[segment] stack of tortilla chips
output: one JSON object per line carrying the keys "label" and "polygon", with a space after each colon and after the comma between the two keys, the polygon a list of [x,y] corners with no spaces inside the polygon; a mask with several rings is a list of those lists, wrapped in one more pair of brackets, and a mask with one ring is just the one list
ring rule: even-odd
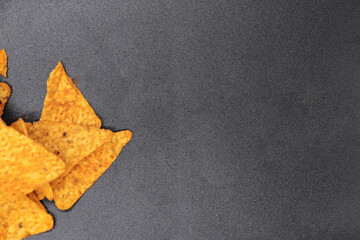
{"label": "stack of tortilla chips", "polygon": [[[66,210],[72,207],[75,203],[109,167],[132,137],[132,133],[128,130],[116,132],[101,128],[101,121],[82,94],[65,72],[63,66],[60,61],[51,73],[47,83],[47,94],[44,101],[44,105],[40,121],[32,123],[24,122],[22,118],[8,126],[0,119],[0,240],[11,239],[20,239],[52,229],[54,222],[52,217],[39,201],[46,198],[50,201],[54,200],[57,207],[62,210]],[[4,83],[0,83],[0,116],[2,115],[5,104],[10,97],[11,91],[10,87]],[[0,74],[6,76],[7,66],[6,68],[7,57],[5,51],[0,50]]]}

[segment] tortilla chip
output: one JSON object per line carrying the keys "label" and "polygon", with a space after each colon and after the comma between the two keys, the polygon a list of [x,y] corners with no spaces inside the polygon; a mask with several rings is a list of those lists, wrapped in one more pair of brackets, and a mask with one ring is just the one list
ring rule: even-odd
{"label": "tortilla chip", "polygon": [[[43,200],[46,196],[46,198],[51,201],[53,200],[53,193],[49,183],[46,183],[46,184],[35,191],[37,196],[39,200]],[[23,135],[28,136],[27,128],[32,125],[30,124],[32,123],[25,123],[23,119],[21,118],[19,118],[16,122],[12,123],[11,126],[12,127]]]}
{"label": "tortilla chip", "polygon": [[64,172],[65,168],[63,161],[55,155],[49,152],[43,147],[38,144],[27,137],[21,134],[12,128],[0,123],[0,203],[13,198],[21,194],[27,194],[56,178]]}
{"label": "tortilla chip", "polygon": [[66,210],[72,207],[75,203],[95,182],[110,166],[115,161],[123,147],[130,141],[132,134],[129,130],[124,130],[113,134],[113,136],[111,140],[100,147],[95,151],[77,164],[68,174],[53,181],[51,184],[54,194],[55,203],[58,208],[62,210]]}
{"label": "tortilla chip", "polygon": [[85,98],[66,73],[61,62],[59,62],[55,69],[51,73],[47,83],[47,94],[44,101],[44,105],[40,121],[57,121],[65,123],[70,123],[74,124],[91,126],[101,128],[101,121]]}
{"label": "tortilla chip", "polygon": [[10,97],[11,93],[11,88],[5,83],[1,82],[0,85],[0,117],[2,116],[5,105]]}
{"label": "tortilla chip", "polygon": [[54,223],[53,218],[46,210],[39,201],[33,193],[32,193],[27,196],[26,195],[22,196],[18,199],[12,203],[8,204],[9,205],[4,207],[7,212],[8,216],[4,222],[6,234],[8,240],[13,239],[13,240],[26,238],[26,237],[48,231],[53,228]]}
{"label": "tortilla chip", "polygon": [[112,134],[110,130],[88,127],[79,125],[67,124],[58,122],[41,121],[35,122],[29,127],[28,132],[29,137],[43,146],[49,151],[56,154],[64,161],[66,167],[64,175],[70,171],[77,163],[106,142],[110,141]]}
{"label": "tortilla chip", "polygon": [[8,71],[7,64],[7,59],[8,59],[7,55],[5,51],[5,49],[1,49],[0,52],[0,75],[4,75],[2,76],[7,77],[7,69]]}

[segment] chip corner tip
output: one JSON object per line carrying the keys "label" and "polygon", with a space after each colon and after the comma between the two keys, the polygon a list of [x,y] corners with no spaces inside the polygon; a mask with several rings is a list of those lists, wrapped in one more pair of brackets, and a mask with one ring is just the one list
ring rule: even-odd
{"label": "chip corner tip", "polygon": [[122,131],[115,132],[114,139],[120,139],[118,138],[125,140],[127,142],[129,142],[131,140],[133,133],[129,130],[120,130]]}
{"label": "chip corner tip", "polygon": [[129,130],[125,130],[125,134],[129,140],[131,139],[133,135],[132,131]]}
{"label": "chip corner tip", "polygon": [[59,60],[54,70],[64,70],[64,67],[61,61]]}
{"label": "chip corner tip", "polygon": [[51,230],[54,226],[55,223],[54,218],[51,214],[48,213],[47,217],[48,215],[48,226],[47,231]]}
{"label": "chip corner tip", "polygon": [[4,70],[6,71],[0,72],[0,76],[1,75],[6,78],[7,78],[7,69]]}
{"label": "chip corner tip", "polygon": [[70,209],[72,206],[71,204],[71,206],[67,206],[63,201],[58,201],[55,199],[54,198],[55,205],[58,209],[62,211],[66,211]]}
{"label": "chip corner tip", "polygon": [[132,138],[133,134],[130,130],[122,130],[124,131],[120,131],[118,137],[120,137],[121,138],[123,143],[127,144]]}
{"label": "chip corner tip", "polygon": [[7,78],[7,73],[8,69],[7,66],[5,66],[1,69],[0,70],[0,75],[5,76],[3,77]]}
{"label": "chip corner tip", "polygon": [[7,77],[7,73],[8,69],[7,64],[8,57],[6,52],[5,49],[1,49],[0,52],[0,75],[5,76],[3,77]]}

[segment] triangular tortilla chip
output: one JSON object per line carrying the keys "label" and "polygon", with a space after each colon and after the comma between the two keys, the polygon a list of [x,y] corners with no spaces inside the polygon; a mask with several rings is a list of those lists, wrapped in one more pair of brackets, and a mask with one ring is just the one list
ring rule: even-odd
{"label": "triangular tortilla chip", "polygon": [[11,93],[11,88],[5,83],[1,82],[0,85],[0,117],[2,116],[5,105],[10,97]]}
{"label": "triangular tortilla chip", "polygon": [[7,55],[5,51],[5,49],[1,49],[0,52],[0,75],[4,75],[2,76],[7,77],[7,69],[8,71],[7,64],[7,59],[8,59]]}
{"label": "triangular tortilla chip", "polygon": [[[59,62],[56,68],[52,72],[47,82],[47,94],[44,102],[44,106],[40,122],[41,121],[52,120],[65,123],[72,123],[81,125],[92,126],[100,128],[101,124],[101,121],[79,90],[68,76],[65,71],[61,62]],[[46,198],[53,201],[53,195],[50,186],[47,184],[36,191],[36,195],[41,199]]]}
{"label": "triangular tortilla chip", "polygon": [[28,196],[24,195],[19,197],[16,201],[5,204],[0,207],[0,211],[2,211],[0,222],[0,228],[2,232],[0,230],[0,240],[2,235],[3,239],[12,240],[22,239],[27,237],[33,235],[48,231],[52,228],[54,224],[53,217],[49,214],[47,212],[40,202],[32,192]]}
{"label": "triangular tortilla chip", "polygon": [[56,178],[64,172],[65,168],[63,161],[55,155],[49,152],[43,147],[38,144],[27,137],[21,134],[12,128],[1,123],[0,126],[0,203],[12,198],[20,194],[27,194]]}
{"label": "triangular tortilla chip", "polygon": [[[46,183],[46,184],[35,191],[36,195],[37,196],[39,200],[43,200],[45,197],[49,200],[52,201],[53,199],[53,193],[49,183]],[[12,123],[11,126],[12,127],[23,135],[28,136],[27,127],[28,129],[31,125],[31,123],[25,123],[23,119],[21,118],[20,117],[17,121]]]}
{"label": "triangular tortilla chip", "polygon": [[44,104],[40,121],[57,121],[65,123],[83,125],[91,126],[100,128],[101,124],[101,121],[85,98],[66,73],[61,62],[59,62],[55,69],[51,73],[47,83],[47,93]]}
{"label": "triangular tortilla chip", "polygon": [[129,130],[125,130],[113,134],[112,140],[106,143],[77,164],[68,174],[53,181],[51,184],[54,194],[55,204],[59,209],[66,210],[72,207],[75,203],[94,183],[110,166],[116,159],[124,146],[130,141],[132,134]]}
{"label": "triangular tortilla chip", "polygon": [[77,163],[106,142],[110,141],[113,133],[109,130],[83,126],[79,125],[67,124],[58,122],[42,121],[38,122],[34,122],[32,126],[29,127],[28,132],[29,137],[43,146],[49,151],[59,156],[65,163],[65,174],[69,172]]}

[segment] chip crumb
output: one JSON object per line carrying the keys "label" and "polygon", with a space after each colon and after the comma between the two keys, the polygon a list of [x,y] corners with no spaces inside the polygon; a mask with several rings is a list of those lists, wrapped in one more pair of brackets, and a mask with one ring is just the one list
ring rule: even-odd
{"label": "chip crumb", "polygon": [[6,104],[11,95],[11,89],[9,85],[3,82],[0,82],[0,118],[3,113],[4,107],[5,109],[5,104]]}
{"label": "chip crumb", "polygon": [[8,57],[5,50],[6,49],[1,49],[0,52],[0,75],[4,75],[2,76],[7,77],[7,69],[8,71],[7,64]]}

